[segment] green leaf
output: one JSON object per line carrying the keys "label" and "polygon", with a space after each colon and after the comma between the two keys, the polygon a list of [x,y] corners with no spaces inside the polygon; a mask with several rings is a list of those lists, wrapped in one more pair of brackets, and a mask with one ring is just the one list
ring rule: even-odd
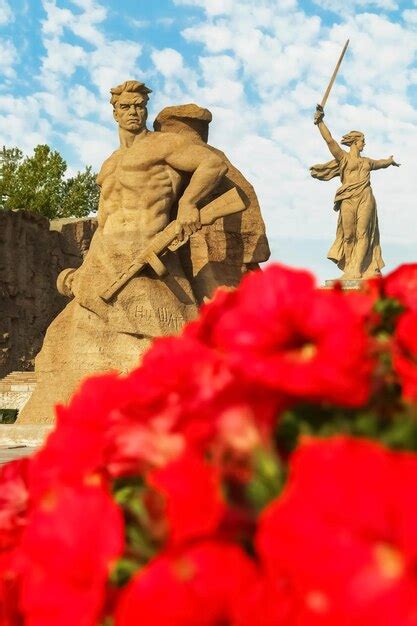
{"label": "green leaf", "polygon": [[273,453],[264,449],[259,449],[255,455],[254,462],[253,477],[246,487],[246,494],[247,498],[255,510],[261,510],[271,501],[276,498],[282,489],[285,479],[285,475],[283,467],[277,456]]}
{"label": "green leaf", "polygon": [[121,587],[128,583],[134,574],[140,569],[141,565],[135,560],[123,557],[124,558],[119,559],[114,566],[110,575],[110,582],[116,586]]}

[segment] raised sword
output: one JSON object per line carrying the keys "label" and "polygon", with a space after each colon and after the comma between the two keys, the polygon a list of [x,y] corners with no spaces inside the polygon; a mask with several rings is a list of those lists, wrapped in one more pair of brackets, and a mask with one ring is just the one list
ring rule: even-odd
{"label": "raised sword", "polygon": [[326,104],[336,78],[342,62],[346,52],[349,45],[349,38],[345,44],[339,58],[331,78],[321,102],[317,107],[317,110],[323,111]]}

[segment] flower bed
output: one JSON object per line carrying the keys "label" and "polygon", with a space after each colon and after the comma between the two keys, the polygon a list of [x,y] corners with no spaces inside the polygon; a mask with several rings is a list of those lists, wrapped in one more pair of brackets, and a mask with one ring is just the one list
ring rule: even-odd
{"label": "flower bed", "polygon": [[417,624],[417,453],[417,265],[404,265],[384,279],[369,281],[361,292],[317,289],[310,273],[273,264],[264,271],[248,275],[237,291],[220,291],[180,337],[157,339],[140,367],[124,377],[112,374],[87,379],[67,407],[57,407],[57,426],[42,450],[33,457],[6,464],[0,474],[0,626],[336,626],[413,626]]}

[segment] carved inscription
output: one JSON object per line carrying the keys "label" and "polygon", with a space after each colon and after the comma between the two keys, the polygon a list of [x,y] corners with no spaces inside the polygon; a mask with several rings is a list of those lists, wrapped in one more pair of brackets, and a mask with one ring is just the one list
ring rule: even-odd
{"label": "carved inscription", "polygon": [[135,317],[142,320],[150,321],[155,318],[154,312],[152,310],[147,308],[142,305],[136,305],[135,310]]}
{"label": "carved inscription", "polygon": [[184,321],[183,317],[171,311],[165,307],[159,307],[157,311],[158,311],[158,316],[160,321],[167,324],[168,326],[173,328],[173,330],[178,331],[183,325]]}
{"label": "carved inscription", "polygon": [[166,307],[158,307],[156,311],[139,304],[135,306],[135,318],[149,322],[153,320],[157,320],[161,323],[170,327],[174,331],[179,331],[182,327],[184,323],[184,317]]}

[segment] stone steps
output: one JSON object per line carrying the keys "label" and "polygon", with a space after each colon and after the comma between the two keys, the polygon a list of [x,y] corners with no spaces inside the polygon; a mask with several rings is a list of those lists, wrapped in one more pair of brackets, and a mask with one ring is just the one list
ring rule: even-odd
{"label": "stone steps", "polygon": [[25,372],[13,371],[4,378],[0,380],[0,409],[15,409],[19,410],[23,408],[36,386],[36,376],[34,372],[23,371]]}
{"label": "stone steps", "polygon": [[35,372],[23,372],[15,371],[8,374],[7,376],[0,380],[0,391],[12,390],[19,391],[15,387],[17,386],[22,388],[19,390],[27,390],[29,385],[32,389],[36,382],[36,376]]}

